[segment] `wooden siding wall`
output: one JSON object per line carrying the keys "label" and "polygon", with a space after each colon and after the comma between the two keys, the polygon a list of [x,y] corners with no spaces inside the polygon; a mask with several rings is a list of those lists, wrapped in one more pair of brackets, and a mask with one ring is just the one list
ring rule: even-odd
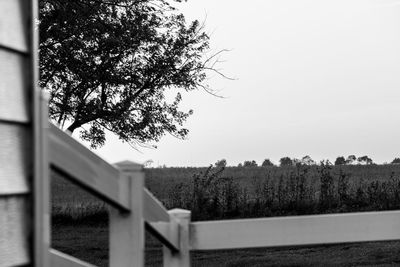
{"label": "wooden siding wall", "polygon": [[30,35],[31,29],[31,9],[34,1],[28,0],[0,0],[0,266],[7,266],[22,265],[31,263],[32,247],[30,238],[32,225],[31,215],[32,213],[31,188],[33,173],[33,118],[32,114],[33,92],[32,56]]}

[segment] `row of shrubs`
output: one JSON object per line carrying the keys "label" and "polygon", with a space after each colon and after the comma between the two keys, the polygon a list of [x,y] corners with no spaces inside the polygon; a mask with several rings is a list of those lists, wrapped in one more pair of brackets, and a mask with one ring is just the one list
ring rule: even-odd
{"label": "row of shrubs", "polygon": [[350,175],[342,170],[334,171],[329,161],[319,165],[316,177],[314,172],[310,172],[310,166],[300,165],[277,178],[267,174],[261,178],[253,178],[251,186],[243,187],[234,179],[229,177],[224,177],[224,168],[210,167],[204,171],[194,175],[192,179],[178,184],[173,187],[165,204],[169,208],[179,207],[192,211],[192,220],[205,220],[296,215],[359,211],[400,209],[400,181],[394,172],[386,179],[365,182],[361,180],[357,183],[349,182]]}

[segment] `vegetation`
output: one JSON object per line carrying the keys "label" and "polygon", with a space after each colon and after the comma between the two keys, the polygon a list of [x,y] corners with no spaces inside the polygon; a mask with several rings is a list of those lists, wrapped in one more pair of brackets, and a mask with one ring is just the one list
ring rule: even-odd
{"label": "vegetation", "polygon": [[[52,119],[72,132],[83,126],[80,137],[90,142],[93,148],[105,143],[105,129],[115,133],[122,140],[130,143],[141,144],[158,141],[166,132],[183,139],[189,131],[181,126],[192,112],[179,110],[179,104],[182,99],[180,91],[191,91],[199,87],[211,92],[205,81],[208,71],[224,75],[214,68],[222,51],[206,56],[209,46],[209,37],[203,30],[203,26],[198,20],[187,23],[183,15],[165,0],[95,0],[72,0],[68,1],[52,0],[40,0],[40,86],[50,92],[49,112]],[[176,92],[174,100],[166,100],[166,91]]]}
{"label": "vegetation", "polygon": [[222,159],[220,160],[219,160],[214,164],[216,168],[217,167],[225,167],[227,166],[227,162],[226,159]]}
{"label": "vegetation", "polygon": [[265,159],[262,164],[261,166],[264,167],[274,166],[274,165],[271,161],[270,159]]}
{"label": "vegetation", "polygon": [[361,179],[356,182],[350,183],[350,174],[341,169],[337,173],[329,162],[324,162],[316,168],[317,178],[309,166],[300,165],[277,177],[272,177],[269,172],[263,177],[253,177],[250,186],[242,187],[237,180],[232,178],[222,177],[223,169],[214,169],[210,167],[196,175],[188,182],[182,182],[175,185],[170,191],[167,206],[172,207],[179,207],[192,210],[193,220],[203,220],[237,218],[278,216],[359,211],[374,210],[388,210],[400,208],[400,178],[396,177],[394,172],[384,180],[365,181]]}
{"label": "vegetation", "polygon": [[393,164],[400,164],[400,158],[396,158],[390,163]]}
{"label": "vegetation", "polygon": [[355,159],[357,159],[355,155],[349,155],[346,160],[345,163],[346,164],[351,164],[357,160]]}
{"label": "vegetation", "polygon": [[257,167],[258,165],[255,160],[250,160],[252,161],[244,161],[243,163],[243,167]]}
{"label": "vegetation", "polygon": [[338,156],[340,157],[337,157],[334,163],[336,165],[345,165],[346,163],[346,159],[342,156]]}
{"label": "vegetation", "polygon": [[279,162],[281,167],[288,166],[293,166],[293,160],[291,158],[287,157],[284,157],[280,159]]}
{"label": "vegetation", "polygon": [[[175,168],[147,169],[147,186],[159,197],[166,191],[166,196],[163,200],[168,207],[179,207],[192,209],[194,220],[201,220],[269,216],[278,216],[302,214],[394,209],[400,208],[400,165],[366,165],[334,166],[325,161],[318,166],[297,165],[296,167],[243,167]],[[379,264],[396,264],[400,263],[399,242],[380,242],[380,243],[346,244],[323,246],[291,247],[262,249],[243,249],[231,251],[218,251],[196,252],[191,254],[193,266],[263,266],[267,265],[282,266],[312,266],[329,265],[352,266],[375,266]],[[53,231],[52,247],[100,266],[107,266],[108,251],[107,210],[103,203],[53,173]],[[161,245],[148,235],[146,241],[146,266],[160,266],[162,259]],[[181,173],[181,180],[177,173]]]}
{"label": "vegetation", "polygon": [[358,163],[363,164],[369,165],[373,164],[373,163],[372,159],[365,155],[366,156],[362,156],[358,158],[357,159]]}
{"label": "vegetation", "polygon": [[[168,208],[177,207],[186,208],[192,210],[195,219],[213,219],[268,216],[278,216],[298,214],[304,214],[393,209],[399,207],[400,177],[400,165],[363,165],[333,166],[328,162],[324,162],[320,165],[298,165],[294,167],[220,167],[198,168],[154,168],[146,169],[146,185]],[[63,220],[67,218],[84,220],[85,216],[93,216],[107,213],[105,205],[77,187],[63,180],[54,173],[53,186],[53,215]]]}

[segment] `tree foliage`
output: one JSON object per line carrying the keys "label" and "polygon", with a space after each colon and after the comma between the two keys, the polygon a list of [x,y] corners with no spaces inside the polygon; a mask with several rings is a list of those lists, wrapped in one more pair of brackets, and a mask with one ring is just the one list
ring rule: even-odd
{"label": "tree foliage", "polygon": [[293,165],[293,160],[291,158],[287,157],[284,157],[279,160],[281,168],[283,166],[293,166],[294,164]]}
{"label": "tree foliage", "polygon": [[396,158],[390,163],[393,164],[400,164],[400,158]]}
{"label": "tree foliage", "polygon": [[359,164],[362,164],[369,165],[373,164],[373,160],[367,156],[366,155],[364,156],[358,157],[357,160]]}
{"label": "tree foliage", "polygon": [[334,165],[345,165],[346,163],[346,159],[342,156],[338,156],[340,157],[337,157],[334,163]]}
{"label": "tree foliage", "polygon": [[258,165],[255,160],[250,160],[252,161],[248,160],[250,161],[244,161],[243,166],[244,167],[257,167]]}
{"label": "tree foliage", "polygon": [[[189,131],[182,126],[193,110],[183,111],[178,108],[182,98],[180,91],[190,91],[200,87],[209,90],[205,80],[208,71],[220,72],[213,68],[218,59],[219,52],[204,58],[209,48],[209,36],[204,32],[202,24],[198,20],[187,23],[183,15],[164,0],[67,0],[40,0],[40,86],[50,92],[50,118],[57,122],[72,132],[77,129],[81,129],[81,138],[90,142],[93,147],[102,146],[105,141],[105,129],[115,133],[124,141],[136,144],[145,144],[151,141],[158,141],[164,134],[169,133],[179,138],[184,138]],[[175,92],[172,100],[165,98],[169,90]]]}
{"label": "tree foliage", "polygon": [[227,162],[226,159],[223,159],[219,160],[213,165],[218,168],[218,167],[220,168],[224,168],[227,166]]}
{"label": "tree foliage", "polygon": [[316,162],[308,155],[307,155],[303,157],[300,162],[303,165],[316,165]]}
{"label": "tree foliage", "polygon": [[274,165],[271,161],[270,159],[265,159],[262,164],[261,166],[266,167],[270,166],[274,166]]}
{"label": "tree foliage", "polygon": [[353,164],[354,160],[355,162],[356,160],[357,159],[355,155],[349,155],[346,160],[346,164]]}

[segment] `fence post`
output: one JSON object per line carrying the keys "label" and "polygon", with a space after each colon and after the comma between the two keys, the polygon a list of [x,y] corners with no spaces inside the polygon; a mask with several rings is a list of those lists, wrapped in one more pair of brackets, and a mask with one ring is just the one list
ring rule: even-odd
{"label": "fence post", "polygon": [[114,164],[121,170],[120,193],[129,195],[131,212],[122,212],[112,207],[110,209],[110,248],[110,266],[119,267],[144,266],[144,230],[143,207],[144,177],[143,166],[129,161],[125,161]]}
{"label": "fence post", "polygon": [[51,229],[50,220],[50,185],[48,151],[48,130],[49,126],[48,117],[48,100],[49,96],[43,92],[38,91],[37,96],[39,99],[36,113],[35,136],[35,165],[34,186],[33,190],[34,204],[34,266],[46,267],[50,267],[50,260],[49,256]]}
{"label": "fence post", "polygon": [[182,209],[173,209],[168,212],[170,216],[171,221],[174,220],[178,223],[179,229],[179,252],[173,252],[168,248],[164,246],[163,249],[163,256],[164,266],[169,267],[189,267],[191,263],[190,260],[189,237],[189,226],[191,218],[191,211]]}

